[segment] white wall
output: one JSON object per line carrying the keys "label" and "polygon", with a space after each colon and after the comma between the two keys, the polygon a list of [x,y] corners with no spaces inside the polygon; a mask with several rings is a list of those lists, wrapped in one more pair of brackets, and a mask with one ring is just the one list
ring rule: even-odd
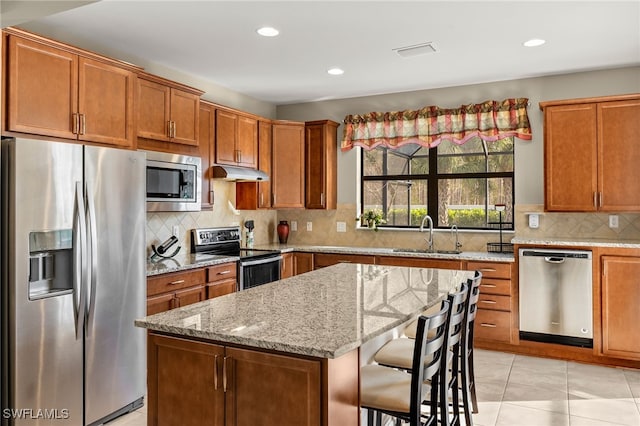
{"label": "white wall", "polygon": [[[538,103],[542,101],[634,93],[640,93],[640,67],[632,67],[618,69],[568,74],[546,77],[505,81],[501,82],[354,98],[281,106],[277,106],[277,119],[306,120],[331,119],[341,123],[347,114],[361,114],[373,111],[392,111],[410,109],[418,109],[425,106],[434,105],[451,108],[465,104],[519,97],[528,97],[531,103],[528,111],[533,137],[531,141],[516,140],[515,154],[516,168],[515,186],[516,204],[542,204],[544,195],[543,186],[543,122]],[[356,203],[356,188],[358,180],[356,169],[356,149],[344,153],[338,152],[338,203],[349,204]],[[339,127],[338,139],[341,140],[344,125]]]}

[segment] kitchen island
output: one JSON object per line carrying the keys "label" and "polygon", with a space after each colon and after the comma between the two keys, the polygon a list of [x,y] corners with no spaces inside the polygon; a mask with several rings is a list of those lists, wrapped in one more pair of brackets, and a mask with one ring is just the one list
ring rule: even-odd
{"label": "kitchen island", "polygon": [[361,348],[408,322],[425,309],[434,305],[474,274],[464,271],[354,264],[339,264],[258,287],[137,320],[136,325],[150,329],[148,353],[148,425],[291,425],[346,426],[359,424],[358,391],[358,375],[362,357]]}

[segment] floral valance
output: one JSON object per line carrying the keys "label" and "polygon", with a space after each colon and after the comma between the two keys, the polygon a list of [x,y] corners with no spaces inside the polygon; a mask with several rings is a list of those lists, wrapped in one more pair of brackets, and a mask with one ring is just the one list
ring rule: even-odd
{"label": "floral valance", "polygon": [[391,112],[373,112],[362,115],[349,115],[344,118],[344,133],[341,148],[345,152],[358,145],[367,150],[383,145],[392,149],[408,143],[415,143],[428,147],[436,147],[443,139],[461,145],[471,138],[478,137],[486,141],[494,141],[513,136],[526,140],[531,140],[531,130],[527,113],[528,98],[516,98],[499,101],[487,101],[480,104],[471,104],[452,109],[447,109],[434,106],[425,107],[419,110],[411,110]]}

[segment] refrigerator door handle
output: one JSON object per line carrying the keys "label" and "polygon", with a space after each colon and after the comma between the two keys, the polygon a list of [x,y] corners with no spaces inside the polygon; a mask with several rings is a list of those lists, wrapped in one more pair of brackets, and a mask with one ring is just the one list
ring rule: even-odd
{"label": "refrigerator door handle", "polygon": [[85,183],[85,196],[87,207],[88,237],[89,264],[90,269],[88,274],[89,278],[87,285],[88,294],[87,295],[88,304],[87,311],[87,323],[85,328],[87,337],[91,335],[94,320],[96,295],[97,277],[97,232],[95,206],[94,197],[91,191],[91,182],[87,180]]}
{"label": "refrigerator door handle", "polygon": [[73,277],[74,299],[74,308],[76,331],[76,340],[83,339],[83,333],[86,305],[85,284],[87,279],[86,238],[86,231],[85,210],[84,201],[82,195],[82,182],[76,182],[75,199],[75,211],[73,235],[73,254],[74,270]]}

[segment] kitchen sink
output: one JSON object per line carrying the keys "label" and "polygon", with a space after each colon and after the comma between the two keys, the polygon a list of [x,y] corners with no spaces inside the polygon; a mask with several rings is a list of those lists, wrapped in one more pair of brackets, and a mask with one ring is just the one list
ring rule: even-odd
{"label": "kitchen sink", "polygon": [[444,254],[460,254],[463,253],[459,250],[437,250],[437,253]]}
{"label": "kitchen sink", "polygon": [[457,250],[442,250],[430,251],[426,249],[408,248],[395,248],[394,247],[393,252],[402,253],[429,253],[446,254],[450,254],[457,255],[462,253],[461,251]]}

